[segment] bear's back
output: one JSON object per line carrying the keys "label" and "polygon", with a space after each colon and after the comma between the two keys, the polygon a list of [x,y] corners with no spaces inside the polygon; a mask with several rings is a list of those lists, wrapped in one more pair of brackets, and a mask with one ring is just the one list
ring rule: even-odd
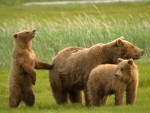
{"label": "bear's back", "polygon": [[113,78],[111,77],[113,74],[114,76],[117,70],[117,65],[113,64],[103,64],[105,65],[100,65],[96,67],[91,71],[90,76],[91,78],[92,76],[95,77],[93,76],[100,78],[105,77],[109,77]]}

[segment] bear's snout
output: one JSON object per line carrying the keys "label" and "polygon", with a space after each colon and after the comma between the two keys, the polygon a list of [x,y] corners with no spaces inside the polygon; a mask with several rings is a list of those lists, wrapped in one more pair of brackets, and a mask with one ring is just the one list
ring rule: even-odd
{"label": "bear's snout", "polygon": [[36,32],[36,30],[31,31],[34,32]]}
{"label": "bear's snout", "polygon": [[143,57],[141,56],[143,56],[145,51],[143,50],[140,51],[142,52],[138,52],[140,53],[135,55],[136,59],[139,59]]}
{"label": "bear's snout", "polygon": [[32,36],[35,36],[36,34],[36,30],[33,30],[32,32]]}
{"label": "bear's snout", "polygon": [[115,73],[115,77],[118,77],[120,75],[116,74]]}
{"label": "bear's snout", "polygon": [[142,50],[141,53],[143,56],[145,51],[143,50]]}

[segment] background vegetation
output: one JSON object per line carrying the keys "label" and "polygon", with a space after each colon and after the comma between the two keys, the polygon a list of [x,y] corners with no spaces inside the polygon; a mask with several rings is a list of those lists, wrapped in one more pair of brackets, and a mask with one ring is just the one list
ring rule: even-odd
{"label": "background vegetation", "polygon": [[[146,113],[150,112],[149,110],[150,102],[149,104],[150,90],[150,42],[149,38],[150,34],[150,2],[127,2],[95,4],[84,4],[64,5],[42,6],[24,6],[23,3],[25,2],[36,1],[34,0],[15,0],[10,1],[2,0],[0,2],[0,67],[0,112],[9,112],[13,113],[28,112],[39,112],[43,113],[64,112],[64,113],[68,112],[90,112],[115,113],[119,112],[126,113],[130,112],[141,113]],[[36,99],[35,105],[32,107],[26,107],[22,102],[18,109],[9,109],[7,105],[8,105],[8,99],[7,82],[9,73],[9,69],[11,64],[11,54],[13,47],[13,42],[14,40],[12,36],[15,33],[25,29],[31,30],[36,29],[37,31],[37,36],[33,40],[33,47],[34,51],[39,60],[50,63],[52,59],[58,52],[66,47],[74,46],[85,47],[90,47],[95,44],[100,43],[107,43],[113,40],[122,36],[136,46],[142,48],[140,49],[145,49],[146,52],[142,59],[135,61],[138,67],[139,71],[139,85],[137,97],[136,102],[134,106],[130,106],[124,105],[118,107],[114,106],[114,96],[110,96],[106,105],[102,107],[98,108],[88,108],[83,105],[77,104],[70,104],[58,106],[53,99],[52,94],[50,90],[47,71],[37,71],[37,80],[36,84],[33,89],[35,93]]]}

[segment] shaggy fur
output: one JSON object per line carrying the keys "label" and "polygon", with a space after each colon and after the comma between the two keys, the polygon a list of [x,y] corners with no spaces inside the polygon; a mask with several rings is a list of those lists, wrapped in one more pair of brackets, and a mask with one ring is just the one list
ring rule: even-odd
{"label": "shaggy fur", "polygon": [[9,107],[17,107],[22,99],[27,106],[31,106],[34,104],[35,98],[32,89],[32,84],[35,84],[36,80],[36,74],[34,70],[34,68],[39,69],[52,69],[53,67],[53,65],[41,62],[37,59],[33,51],[32,50],[32,40],[35,36],[36,32],[36,30],[32,30],[34,31],[24,31],[14,34],[13,36],[15,39],[15,45],[12,54],[12,58],[13,56],[12,63],[9,78],[9,85],[8,83],[9,89]]}
{"label": "shaggy fur", "polygon": [[[88,93],[89,105],[92,106],[99,106],[105,104],[107,99],[107,96],[111,94],[115,94],[115,105],[122,105],[123,95],[126,89],[127,93],[126,98],[126,103],[129,104],[134,104],[137,90],[138,82],[138,71],[136,65],[134,64],[132,59],[126,60],[120,59],[119,57],[119,65],[109,64],[100,65],[93,69],[90,74],[87,84]],[[128,84],[132,84],[132,87],[128,88],[127,87]]]}
{"label": "shaggy fur", "polygon": [[70,47],[63,50],[59,52],[55,58],[53,59],[53,63],[55,64],[54,68],[51,70],[49,70],[49,74],[50,84],[53,94],[57,104],[61,104],[69,102],[68,101],[68,94],[72,102],[75,102],[82,103],[82,99],[81,90],[83,90],[84,88],[86,103],[88,105],[86,84],[89,76],[90,71],[95,67],[100,64],[115,64],[117,63],[117,59],[119,58],[130,59],[128,58],[138,59],[143,55],[144,51],[134,46],[134,45],[127,41],[122,38],[120,38],[106,44],[99,44],[95,45],[90,48]]}

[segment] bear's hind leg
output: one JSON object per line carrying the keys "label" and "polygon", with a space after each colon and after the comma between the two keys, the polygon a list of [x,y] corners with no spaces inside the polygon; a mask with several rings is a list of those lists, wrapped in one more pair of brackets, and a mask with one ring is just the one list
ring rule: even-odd
{"label": "bear's hind leg", "polygon": [[22,89],[16,88],[14,89],[16,90],[10,91],[9,100],[9,107],[10,107],[14,108],[18,106],[22,99],[21,90]]}
{"label": "bear's hind leg", "polygon": [[100,104],[105,105],[107,100],[108,96],[104,96],[101,100],[100,98]]}
{"label": "bear's hind leg", "polygon": [[98,93],[99,92],[94,92],[92,89],[88,91],[88,96],[87,94],[88,98],[88,102],[89,102],[87,106],[100,106],[101,103],[100,102],[101,99]]}
{"label": "bear's hind leg", "polygon": [[89,98],[89,106],[100,106],[100,100],[99,96],[93,95],[92,98]]}
{"label": "bear's hind leg", "polygon": [[57,104],[63,104],[68,103],[68,92],[65,90],[62,91],[53,89],[54,88],[51,88],[53,93],[53,95]]}
{"label": "bear's hind leg", "polygon": [[72,90],[70,91],[69,92],[69,97],[71,102],[74,103],[81,103],[82,105],[82,92],[79,90]]}
{"label": "bear's hind leg", "polygon": [[84,89],[84,95],[86,106],[89,106],[89,102],[90,100],[89,99],[87,85]]}
{"label": "bear's hind leg", "polygon": [[24,92],[23,96],[23,100],[26,105],[29,106],[33,106],[35,102],[35,97],[32,90],[31,90]]}

